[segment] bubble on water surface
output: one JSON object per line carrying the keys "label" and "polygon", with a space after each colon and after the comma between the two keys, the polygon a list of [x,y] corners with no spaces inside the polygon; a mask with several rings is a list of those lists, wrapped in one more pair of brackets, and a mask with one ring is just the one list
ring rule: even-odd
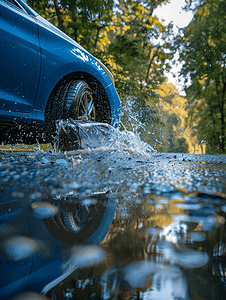
{"label": "bubble on water surface", "polygon": [[59,164],[64,165],[68,164],[68,161],[64,159],[57,159],[56,158],[55,163]]}
{"label": "bubble on water surface", "polygon": [[150,204],[155,204],[155,200],[151,199],[149,199],[146,201]]}
{"label": "bubble on water surface", "polygon": [[198,268],[203,266],[207,264],[209,260],[209,257],[207,253],[203,252],[196,251],[190,250],[178,251],[176,250],[174,245],[168,242],[164,241],[160,241],[157,245],[156,252],[162,255],[164,260],[169,263],[178,265],[185,268]]}
{"label": "bubble on water surface", "polygon": [[163,204],[169,204],[169,200],[158,200],[158,203]]}
{"label": "bubble on water surface", "polygon": [[24,196],[24,193],[20,192],[18,192],[14,191],[13,193],[12,191],[12,197],[15,198],[21,198],[21,200]]}
{"label": "bubble on water surface", "polygon": [[150,227],[147,229],[148,234],[157,236],[158,235],[158,231],[160,231],[156,228]]}
{"label": "bubble on water surface", "polygon": [[[186,281],[181,270],[178,266],[166,265],[161,263],[157,263],[152,261],[144,261],[140,262],[133,263],[125,267],[124,272],[124,278],[132,288],[143,288],[147,285],[149,288],[148,293],[151,299],[176,299],[169,297],[169,280],[171,286],[170,291],[171,289],[172,294],[181,296],[182,295],[187,294],[187,288]],[[175,284],[180,288],[175,294]],[[166,289],[167,293],[165,295]]]}
{"label": "bubble on water surface", "polygon": [[181,199],[187,201],[187,202],[196,203],[198,202],[198,199],[196,197],[190,196],[185,196]]}
{"label": "bubble on water surface", "polygon": [[193,204],[187,203],[177,203],[177,205],[176,203],[177,207],[182,208],[186,210],[197,210],[201,208],[202,207],[201,204],[197,203]]}
{"label": "bubble on water surface", "polygon": [[207,253],[203,252],[188,250],[186,251],[180,252],[176,255],[178,260],[176,264],[181,266],[185,268],[198,268],[203,266],[207,264],[209,260],[209,257]]}
{"label": "bubble on water surface", "polygon": [[[215,227],[219,224],[218,223],[216,219],[213,215],[208,215],[202,214],[198,212],[197,215],[187,215],[183,214],[177,215],[173,215],[174,220],[178,222],[188,222],[199,223],[203,231],[210,231]],[[191,213],[195,212],[191,210]]]}
{"label": "bubble on water surface", "polygon": [[209,216],[202,218],[200,221],[201,226],[202,230],[206,231],[210,231],[219,224],[213,215],[209,215]]}
{"label": "bubble on water surface", "polygon": [[92,245],[89,246],[74,246],[72,249],[72,253],[70,257],[67,262],[63,265],[63,269],[67,269],[69,267],[76,266],[80,268],[88,267],[100,262],[101,261],[105,258],[105,253],[103,249],[98,246]]}
{"label": "bubble on water surface", "polygon": [[21,236],[16,236],[11,238],[10,238],[3,243],[3,248],[5,253],[11,260],[16,261],[25,259],[35,254],[35,253],[39,248],[38,244],[33,240],[29,238]]}
{"label": "bubble on water surface", "polygon": [[221,206],[221,210],[224,212],[226,212],[226,205],[222,205],[224,206]]}
{"label": "bubble on water surface", "polygon": [[32,215],[37,218],[44,219],[49,218],[53,216],[58,212],[58,208],[55,206],[47,202],[33,202],[31,205],[32,211]]}
{"label": "bubble on water surface", "polygon": [[49,164],[50,162],[48,159],[43,156],[41,159],[41,163],[45,164]]}
{"label": "bubble on water surface", "polygon": [[125,268],[125,279],[133,289],[134,288],[144,287],[146,284],[147,277],[156,272],[156,265],[158,264],[152,261],[143,261],[145,262],[140,262],[134,263],[126,267]]}
{"label": "bubble on water surface", "polygon": [[189,238],[189,239],[195,242],[198,241],[204,241],[206,239],[206,235],[204,233],[198,232],[191,232],[191,234],[190,232],[188,236]]}
{"label": "bubble on water surface", "polygon": [[81,187],[82,186],[75,181],[74,181],[67,183],[62,183],[65,185],[63,186],[71,189],[77,189]]}
{"label": "bubble on water surface", "polygon": [[188,286],[187,281],[183,273],[179,267],[170,265],[158,264],[158,271],[154,274],[153,279],[153,281],[151,289],[149,289],[149,299],[157,300],[162,299],[173,300],[178,299],[182,299],[186,300],[190,299],[188,294]]}
{"label": "bubble on water surface", "polygon": [[87,199],[83,199],[79,201],[79,204],[86,206],[87,205],[88,206],[92,204],[96,204],[97,202],[97,200],[93,198],[85,198]]}

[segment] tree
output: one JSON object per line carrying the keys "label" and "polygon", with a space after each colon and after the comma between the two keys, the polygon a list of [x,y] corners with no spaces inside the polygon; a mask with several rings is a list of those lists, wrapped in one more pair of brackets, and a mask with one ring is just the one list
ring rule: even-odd
{"label": "tree", "polygon": [[[122,117],[123,123],[131,126],[131,116],[137,131],[141,134],[142,139],[151,144],[155,143],[156,138],[159,138],[158,133],[158,126],[160,122],[157,106],[159,99],[157,92],[158,87],[165,79],[164,71],[170,68],[168,61],[173,55],[173,49],[169,41],[169,37],[172,33],[172,29],[171,25],[165,27],[159,21],[157,17],[153,16],[154,7],[166,1],[131,1],[126,1],[120,0],[116,16],[114,31],[110,33],[109,38],[111,42],[106,53],[111,55],[113,63],[111,68],[115,77],[116,86],[125,108],[125,113]],[[131,111],[128,116],[128,109]]]}
{"label": "tree", "polygon": [[[186,89],[187,95],[189,102],[189,125],[198,131],[198,136],[199,142],[205,141],[207,144],[207,149],[209,153],[217,152],[225,153],[226,124],[225,120],[226,108],[225,106],[226,98],[226,5],[225,1],[217,0],[204,0],[202,1],[189,1],[190,6],[195,7],[195,14],[193,20],[186,29],[182,31],[177,43],[180,53],[180,60],[184,63],[182,69],[181,74],[187,77],[187,83],[189,83]],[[196,6],[193,5],[195,2]]]}
{"label": "tree", "polygon": [[187,100],[183,97],[179,95],[177,90],[172,84],[165,80],[159,87],[158,94],[160,98],[158,109],[161,117],[162,123],[159,127],[160,132],[159,136],[159,144],[157,148],[160,152],[181,152],[185,153],[189,152],[191,153],[195,152],[193,145],[194,141],[191,137],[188,129],[186,129],[186,119],[188,115],[186,110],[187,104]]}

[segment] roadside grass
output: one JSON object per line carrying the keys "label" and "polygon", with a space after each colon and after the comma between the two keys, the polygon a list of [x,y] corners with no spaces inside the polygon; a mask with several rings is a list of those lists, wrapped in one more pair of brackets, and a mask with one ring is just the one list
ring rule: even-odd
{"label": "roadside grass", "polygon": [[52,145],[50,143],[48,144],[39,144],[35,143],[37,144],[12,144],[14,145],[8,144],[4,145],[0,145],[0,151],[6,151],[19,152],[23,151],[32,152],[36,152],[39,150],[45,151],[46,152],[53,149]]}

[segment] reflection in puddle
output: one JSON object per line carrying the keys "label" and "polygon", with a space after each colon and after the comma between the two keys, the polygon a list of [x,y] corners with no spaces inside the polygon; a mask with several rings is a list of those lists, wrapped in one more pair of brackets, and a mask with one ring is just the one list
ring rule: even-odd
{"label": "reflection in puddle", "polygon": [[147,291],[144,294],[143,300],[144,299],[148,299],[148,297],[154,300],[161,299],[166,299],[170,300],[181,299],[188,300],[190,299],[188,295],[188,287],[186,279],[180,269],[175,267],[176,266],[166,266],[162,265],[162,270],[160,270],[154,275],[153,280],[153,287],[149,287]]}
{"label": "reflection in puddle", "polygon": [[[22,264],[29,257],[35,260],[35,251],[41,259],[40,249],[46,250],[45,261],[51,256],[63,258],[58,267],[65,277],[60,277],[56,286],[53,281],[50,289],[46,288],[43,293],[50,299],[58,300],[75,299],[159,299],[164,300],[175,299],[224,299],[226,280],[226,260],[225,212],[226,186],[225,163],[215,164],[212,156],[199,157],[190,155],[158,154],[147,155],[130,151],[128,146],[125,152],[120,149],[90,150],[54,153],[15,154],[11,163],[11,154],[0,154],[2,173],[0,173],[2,205],[2,218],[12,215],[20,218],[21,210],[28,204],[25,213],[29,220],[35,219],[35,224],[41,225],[39,233],[43,230],[49,217],[60,227],[66,227],[71,220],[68,216],[68,209],[73,208],[72,219],[78,222],[77,227],[70,227],[61,234],[60,239],[51,236],[48,246],[44,241],[40,243],[29,236],[30,226],[19,222],[9,226],[3,223],[0,228],[1,252],[14,263]],[[111,191],[113,198],[117,200],[117,210],[112,213],[112,223],[105,226],[109,229],[107,235],[101,233],[100,246],[82,245],[81,241],[76,248],[72,233],[75,228],[79,232],[83,225],[82,213],[91,212],[93,207],[99,204],[98,198],[90,195]],[[52,254],[49,250],[51,243],[63,241],[65,243],[61,253],[56,246]],[[68,243],[64,241],[67,234],[72,240]],[[28,230],[19,236],[20,228]],[[84,209],[78,210],[76,205],[81,205]],[[104,221],[106,214],[101,214]],[[49,269],[44,274],[48,276]],[[86,221],[90,221],[89,216]]]}
{"label": "reflection in puddle", "polygon": [[[104,250],[97,246],[91,245],[87,246],[75,246],[70,249],[70,256],[68,260],[67,258],[67,261],[63,263],[61,267],[63,271],[62,275],[46,285],[43,289],[42,288],[41,294],[46,294],[56,286],[60,284],[63,280],[70,276],[75,270],[80,269],[81,269],[95,265],[99,263],[105,259],[105,254]],[[68,298],[73,298],[72,292],[67,288],[67,292],[63,292],[66,297],[71,296]],[[85,282],[89,281],[89,279],[86,279]]]}
{"label": "reflection in puddle", "polygon": [[[94,299],[160,299],[164,300],[175,299],[195,299],[198,294],[194,289],[201,287],[201,295],[207,294],[201,299],[224,299],[220,297],[210,298],[212,293],[218,295],[214,291],[220,288],[222,294],[224,288],[214,280],[214,276],[223,279],[225,275],[225,267],[223,262],[217,263],[213,261],[213,257],[225,257],[225,244],[216,245],[217,235],[213,238],[211,230],[224,226],[224,222],[218,222],[215,213],[217,209],[207,210],[201,205],[196,209],[196,215],[192,216],[193,206],[189,209],[177,206],[178,199],[167,202],[168,206],[160,210],[156,210],[155,205],[142,201],[138,204],[121,202],[118,206],[117,213],[109,230],[108,236],[102,244],[108,257],[101,269],[96,268],[96,276],[88,271],[77,275],[70,281],[65,281],[65,287],[69,288],[73,297],[82,287],[78,288],[78,282],[83,282],[90,276],[90,291],[99,296]],[[100,278],[101,291],[98,295],[98,286],[94,279]],[[209,231],[201,230],[203,226],[212,227]],[[206,239],[212,246],[206,244]],[[190,199],[194,204],[194,197]],[[208,272],[212,265],[212,272]],[[200,279],[195,282],[196,276]],[[212,254],[211,247],[215,249]],[[208,283],[203,286],[203,281]],[[157,197],[154,203],[158,203]],[[187,213],[183,218],[183,212]]]}
{"label": "reflection in puddle", "polygon": [[180,268],[176,266],[166,265],[159,263],[144,261],[146,262],[135,263],[128,266],[125,270],[125,279],[129,284],[133,288],[139,288],[147,286],[148,287],[146,291],[142,293],[142,299],[189,299],[188,295],[188,291],[187,282]]}

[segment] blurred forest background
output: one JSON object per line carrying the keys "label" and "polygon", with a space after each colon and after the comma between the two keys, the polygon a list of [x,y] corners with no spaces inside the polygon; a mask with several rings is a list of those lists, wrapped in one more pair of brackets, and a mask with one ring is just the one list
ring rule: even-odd
{"label": "blurred forest background", "polygon": [[[115,84],[123,105],[122,122],[126,128],[140,134],[142,140],[153,146],[157,151],[166,152],[210,153],[219,154],[226,153],[226,117],[225,98],[226,88],[226,0],[187,0],[185,9],[193,11],[194,16],[188,27],[178,30],[176,35],[172,24],[166,25],[154,15],[154,10],[161,5],[166,4],[170,0],[35,0],[26,1],[41,15],[67,34],[100,60],[108,67],[115,77]],[[175,55],[176,53],[182,64],[181,74],[185,80],[185,89],[186,97],[179,94],[175,86],[167,81],[166,72],[179,62]]]}

